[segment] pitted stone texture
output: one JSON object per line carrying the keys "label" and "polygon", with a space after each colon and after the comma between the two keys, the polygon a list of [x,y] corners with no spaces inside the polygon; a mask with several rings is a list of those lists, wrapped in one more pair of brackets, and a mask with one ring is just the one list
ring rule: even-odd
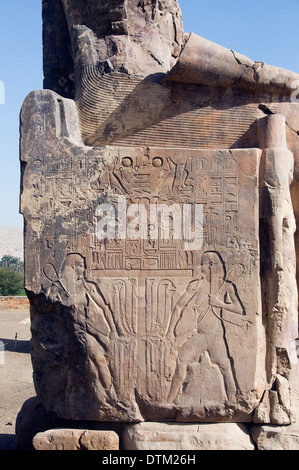
{"label": "pitted stone texture", "polygon": [[33,445],[36,450],[115,450],[119,450],[119,438],[117,434],[112,431],[98,431],[90,430],[68,429],[55,429],[40,433],[38,433],[33,440]]}
{"label": "pitted stone texture", "polygon": [[245,425],[228,423],[193,425],[188,424],[160,423],[152,423],[149,422],[128,426],[122,437],[123,441],[123,445],[126,450],[223,450],[255,450],[255,448],[248,431]]}

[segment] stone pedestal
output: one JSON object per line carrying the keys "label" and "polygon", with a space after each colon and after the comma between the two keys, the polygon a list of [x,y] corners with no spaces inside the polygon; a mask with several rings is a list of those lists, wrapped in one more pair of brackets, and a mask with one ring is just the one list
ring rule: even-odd
{"label": "stone pedestal", "polygon": [[225,423],[211,424],[196,424],[158,423],[141,423],[127,426],[122,435],[122,444],[126,450],[155,450],[159,451],[174,450],[194,450],[198,451],[205,450],[256,450],[247,428],[244,424]]}
{"label": "stone pedestal", "polygon": [[117,434],[111,431],[97,431],[73,429],[52,429],[36,435],[33,440],[33,445],[36,450],[50,450],[54,451],[61,450],[83,450],[112,451],[119,450],[119,438]]}

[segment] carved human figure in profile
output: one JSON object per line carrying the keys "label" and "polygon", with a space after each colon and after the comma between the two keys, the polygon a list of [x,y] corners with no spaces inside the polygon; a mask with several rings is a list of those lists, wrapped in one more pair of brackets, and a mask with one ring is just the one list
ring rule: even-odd
{"label": "carved human figure in profile", "polygon": [[[105,353],[110,339],[116,339],[118,335],[110,307],[105,301],[103,296],[96,284],[86,279],[86,265],[84,257],[80,254],[76,253],[72,253],[67,255],[62,266],[60,277],[56,278],[48,294],[51,299],[61,301],[66,305],[75,307],[74,310],[75,332],[79,339],[84,337],[83,341],[90,360],[89,367],[91,373],[97,377],[106,391],[110,389],[112,385],[112,380]],[[49,278],[49,266],[47,270]]]}
{"label": "carved human figure in profile", "polygon": [[211,361],[218,366],[222,374],[227,397],[230,402],[235,401],[236,391],[236,382],[234,377],[226,339],[223,314],[224,310],[237,315],[245,315],[244,309],[237,292],[236,286],[226,278],[226,272],[225,265],[219,253],[212,251],[208,251],[203,254],[201,261],[202,278],[191,282],[184,293],[180,298],[174,308],[167,336],[171,342],[175,342],[176,329],[181,319],[184,309],[188,306],[194,310],[194,325],[182,346],[179,349],[176,367],[168,399],[171,403],[177,396],[185,378],[188,365],[199,360],[204,353],[208,352]]}

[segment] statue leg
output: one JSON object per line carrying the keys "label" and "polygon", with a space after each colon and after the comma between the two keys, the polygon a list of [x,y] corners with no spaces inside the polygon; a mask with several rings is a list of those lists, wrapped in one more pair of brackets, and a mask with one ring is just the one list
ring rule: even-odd
{"label": "statue leg", "polygon": [[111,387],[112,383],[111,374],[103,351],[101,346],[96,339],[92,336],[88,334],[87,343],[88,353],[98,372],[98,377],[101,383],[106,391]]}
{"label": "statue leg", "polygon": [[228,401],[231,402],[235,402],[236,398],[236,385],[234,377],[232,371],[231,361],[226,344],[224,336],[222,337],[219,335],[212,335],[209,339],[209,343],[208,352],[210,356],[211,361],[215,364],[217,364],[220,370],[223,377],[224,385]]}
{"label": "statue leg", "polygon": [[271,255],[272,265],[274,269],[279,269],[279,270],[283,269],[283,252],[282,254],[283,246],[283,218],[282,214],[281,214],[270,217],[270,226],[271,234],[270,232],[271,248]]}
{"label": "statue leg", "polygon": [[204,352],[203,343],[205,344],[205,341],[202,341],[202,338],[200,334],[196,333],[191,338],[187,340],[181,348],[178,356],[176,368],[172,382],[168,398],[168,402],[172,403],[179,393],[181,387],[184,381],[185,376],[188,365],[198,358]]}

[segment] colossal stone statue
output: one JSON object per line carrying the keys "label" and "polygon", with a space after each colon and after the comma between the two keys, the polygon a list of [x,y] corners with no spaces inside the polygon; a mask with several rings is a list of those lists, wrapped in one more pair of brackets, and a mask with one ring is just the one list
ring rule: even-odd
{"label": "colossal stone statue", "polygon": [[287,425],[296,422],[298,361],[295,340],[298,334],[296,266],[299,238],[295,234],[298,217],[299,108],[295,98],[299,75],[252,60],[193,34],[184,34],[178,0],[115,0],[111,2],[100,0],[43,0],[44,32],[44,90],[32,92],[26,99],[21,112],[21,209],[25,224],[25,244],[26,288],[31,306],[32,334],[32,358],[37,396],[44,407],[63,419],[131,423],[166,421],[189,423],[245,423]]}

